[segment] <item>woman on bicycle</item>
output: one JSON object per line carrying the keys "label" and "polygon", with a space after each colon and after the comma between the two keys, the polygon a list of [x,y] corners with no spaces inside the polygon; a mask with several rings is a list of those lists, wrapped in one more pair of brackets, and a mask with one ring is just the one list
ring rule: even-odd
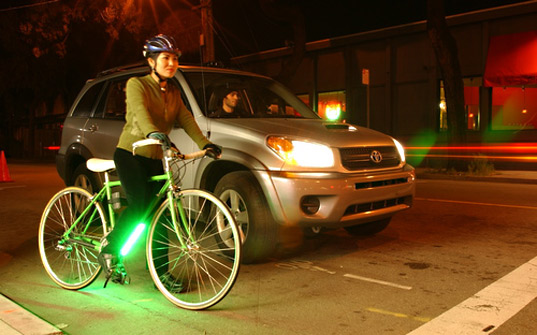
{"label": "woman on bicycle", "polygon": [[[169,81],[176,73],[181,53],[172,37],[160,34],[146,41],[143,48],[143,54],[147,61],[151,71],[147,76],[130,78],[126,85],[126,121],[114,155],[114,159],[117,171],[128,201],[128,206],[122,213],[113,231],[106,236],[107,243],[99,255],[99,260],[104,269],[108,280],[115,272],[115,267],[120,263],[119,252],[125,241],[136,225],[147,217],[146,210],[161,186],[157,183],[147,183],[149,176],[163,174],[162,156],[163,149],[168,149],[173,145],[167,136],[177,122],[200,148],[207,149],[207,154],[215,159],[221,155],[220,147],[210,142],[203,134],[182,100],[180,89]],[[131,153],[133,143],[144,138],[154,138],[160,140],[163,144],[162,148],[154,146],[145,146],[138,149],[135,156]],[[162,261],[168,261],[165,254]],[[176,282],[170,279],[171,284]]]}

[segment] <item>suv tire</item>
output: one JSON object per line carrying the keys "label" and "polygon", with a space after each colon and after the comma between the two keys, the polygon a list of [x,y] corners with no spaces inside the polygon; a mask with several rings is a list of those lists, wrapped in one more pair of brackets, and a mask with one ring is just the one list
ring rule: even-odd
{"label": "suv tire", "polygon": [[87,190],[90,194],[94,194],[98,190],[101,188],[100,184],[96,175],[94,172],[88,170],[85,164],[80,164],[74,171],[71,180],[71,185]]}
{"label": "suv tire", "polygon": [[243,234],[243,263],[252,263],[262,261],[272,255],[277,245],[278,239],[278,226],[273,218],[264,195],[255,177],[249,171],[237,171],[225,175],[218,183],[215,189],[215,193],[231,210],[237,221],[239,227]]}

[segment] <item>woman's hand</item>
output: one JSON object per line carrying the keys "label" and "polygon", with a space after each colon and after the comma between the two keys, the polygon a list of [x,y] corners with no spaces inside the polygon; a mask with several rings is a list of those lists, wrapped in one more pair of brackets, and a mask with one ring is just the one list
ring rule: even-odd
{"label": "woman's hand", "polygon": [[152,132],[146,137],[156,139],[160,141],[161,141],[161,143],[163,151],[165,151],[171,148],[172,146],[172,144],[169,138],[165,133],[159,132]]}
{"label": "woman's hand", "polygon": [[211,143],[209,143],[202,148],[206,150],[206,155],[214,159],[217,159],[221,157],[222,149],[221,147],[215,144]]}

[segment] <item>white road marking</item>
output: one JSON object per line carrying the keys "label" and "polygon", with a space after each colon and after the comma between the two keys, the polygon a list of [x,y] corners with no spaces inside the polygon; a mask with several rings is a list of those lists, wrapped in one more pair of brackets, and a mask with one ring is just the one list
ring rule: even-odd
{"label": "white road marking", "polygon": [[537,206],[526,206],[514,205],[498,204],[486,203],[476,202],[462,201],[452,200],[440,199],[422,198],[416,197],[415,200],[429,201],[434,202],[439,202],[456,203],[460,204],[479,205],[485,206],[502,207],[517,208],[522,209],[526,209],[537,210]]}
{"label": "white road marking", "polygon": [[458,335],[485,334],[497,329],[501,325],[516,314],[537,297],[537,256],[466,300],[406,335],[429,335],[442,334]]}
{"label": "white road marking", "polygon": [[386,281],[370,278],[351,274],[345,274],[342,276],[349,278],[360,280],[364,281],[378,284],[397,288],[405,290],[411,290],[412,288],[411,286],[407,286],[394,283]]}
{"label": "white road marking", "polygon": [[[314,265],[312,261],[298,260],[292,260],[285,263],[276,263],[275,266],[279,268],[291,270],[303,269],[313,271],[317,271],[327,273],[332,275],[337,273],[335,271],[331,271],[327,269]],[[412,287],[386,281],[371,278],[350,274],[345,274],[342,276],[349,278],[355,279],[378,284],[397,288],[411,291]]]}

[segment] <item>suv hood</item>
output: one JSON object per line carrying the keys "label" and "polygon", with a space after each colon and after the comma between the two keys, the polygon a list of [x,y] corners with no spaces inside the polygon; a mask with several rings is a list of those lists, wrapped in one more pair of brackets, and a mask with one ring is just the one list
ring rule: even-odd
{"label": "suv hood", "polygon": [[302,119],[280,118],[275,119],[265,118],[244,118],[242,119],[212,119],[213,125],[220,124],[225,124],[225,129],[235,128],[244,135],[244,131],[252,133],[250,135],[256,134],[261,137],[272,136],[287,136],[299,139],[305,139],[314,142],[327,145],[331,147],[380,146],[393,146],[394,144],[391,137],[382,133],[366,128],[346,123],[332,123],[319,119]]}

